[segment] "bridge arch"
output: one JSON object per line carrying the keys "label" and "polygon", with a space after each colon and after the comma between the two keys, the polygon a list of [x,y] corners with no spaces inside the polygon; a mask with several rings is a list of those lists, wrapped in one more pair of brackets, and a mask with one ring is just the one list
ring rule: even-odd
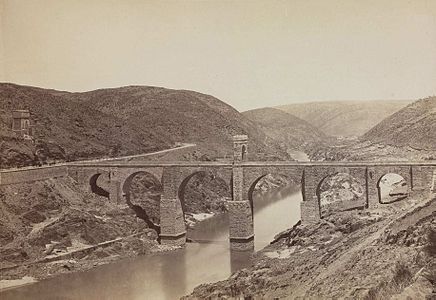
{"label": "bridge arch", "polygon": [[[247,192],[245,197],[246,201],[242,201],[246,206],[241,208],[245,215],[240,215],[235,218],[236,224],[241,220],[245,220],[248,230],[253,236],[253,245],[254,249],[260,249],[267,245],[274,237],[268,228],[274,228],[276,233],[292,227],[297,221],[301,219],[301,206],[302,200],[299,183],[301,179],[296,172],[288,172],[292,170],[278,169],[263,170],[255,176],[252,176],[250,181],[247,181]],[[248,247],[248,240],[247,244],[244,248]]]}
{"label": "bridge arch", "polygon": [[340,171],[330,173],[322,178],[318,183],[315,191],[320,211],[320,218],[324,217],[338,211],[342,211],[360,208],[362,209],[366,207],[367,203],[366,194],[366,181],[360,180],[348,172]]}
{"label": "bridge arch", "polygon": [[162,183],[155,175],[145,170],[137,170],[134,172],[129,174],[122,183],[121,189],[125,202],[135,213],[137,217],[145,221],[150,228],[155,229],[159,234],[160,230],[159,228],[160,220],[160,203],[163,191]]}
{"label": "bridge arch", "polygon": [[181,205],[185,224],[189,227],[196,222],[195,214],[200,211],[204,213],[214,213],[226,211],[226,202],[231,196],[231,191],[230,178],[223,178],[227,174],[220,174],[220,173],[210,169],[203,169],[199,170],[191,170],[188,176],[186,173],[178,186],[177,195]]}
{"label": "bridge arch", "polygon": [[[382,199],[383,190],[387,188],[382,186],[387,174],[396,174],[395,177],[401,176],[404,181],[402,182],[406,184],[404,186],[407,190],[407,194],[412,188],[413,190],[412,170],[411,166],[398,164],[399,165],[373,166],[368,166],[368,189],[369,207],[375,207],[380,204],[384,204],[392,202],[399,200],[394,198],[390,199]],[[388,177],[393,175],[389,175]]]}
{"label": "bridge arch", "polygon": [[97,174],[92,175],[89,180],[89,184],[91,192],[98,195],[108,198],[109,198],[109,192],[98,186],[97,182],[98,178],[102,175],[101,173],[97,173]]}
{"label": "bridge arch", "polygon": [[107,172],[101,171],[97,171],[93,173],[88,177],[88,181],[89,191],[97,195],[109,198],[109,193],[105,188],[100,186],[99,183],[102,183],[102,179],[103,181],[105,176],[107,180],[109,179],[109,175]]}
{"label": "bridge arch", "polygon": [[405,178],[401,175],[392,171],[381,176],[380,177],[377,182],[377,189],[379,201],[382,204],[386,204],[398,201],[407,198],[409,194],[409,186]]}
{"label": "bridge arch", "polygon": [[[254,205],[254,195],[256,192],[256,186],[261,191],[267,192],[271,192],[275,191],[278,192],[287,186],[291,184],[295,184],[294,179],[289,175],[284,172],[277,171],[279,172],[273,172],[263,173],[251,182],[248,189],[247,193],[247,197],[250,203],[252,215],[253,219]],[[273,185],[277,188],[269,189],[268,191],[268,185]],[[261,183],[265,183],[265,187],[259,187],[259,184],[263,184]]]}
{"label": "bridge arch", "polygon": [[157,185],[161,187],[162,187],[162,184],[159,178],[155,176],[156,175],[152,173],[145,170],[138,170],[128,175],[124,180],[122,184],[122,192],[129,195],[133,180],[136,176],[141,174],[149,176],[154,182]]}

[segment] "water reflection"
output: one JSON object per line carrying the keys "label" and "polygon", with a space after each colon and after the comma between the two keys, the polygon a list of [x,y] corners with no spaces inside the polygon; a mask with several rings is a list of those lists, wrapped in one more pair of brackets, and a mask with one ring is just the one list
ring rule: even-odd
{"label": "water reflection", "polygon": [[298,186],[289,186],[276,192],[270,193],[266,195],[258,195],[253,198],[254,214],[255,250],[257,251],[268,245],[273,239],[275,235],[293,226],[300,218],[300,203],[302,200],[302,196]]}
{"label": "water reflection", "polygon": [[206,219],[196,226],[195,229],[188,229],[188,239],[196,242],[203,243],[208,243],[213,242],[217,243],[219,242],[228,243],[228,237],[229,235],[228,230],[228,226],[229,218],[227,213],[225,213]]}
{"label": "water reflection", "polygon": [[239,270],[250,266],[251,264],[251,260],[253,252],[251,251],[238,251],[230,250],[230,257],[231,273],[233,273]]}
{"label": "water reflection", "polygon": [[[190,239],[202,241],[198,243],[188,243],[185,248],[175,251],[134,258],[98,267],[86,272],[63,275],[27,286],[4,292],[0,294],[0,299],[136,299],[176,299],[191,292],[195,286],[204,283],[224,280],[234,272],[250,264],[251,252],[231,252],[229,248],[228,215],[220,215],[202,222],[195,231],[189,233]],[[254,215],[255,249],[258,250],[266,246],[274,237],[278,233],[293,226],[300,219],[300,208],[301,195],[293,186],[279,192],[254,198]]]}

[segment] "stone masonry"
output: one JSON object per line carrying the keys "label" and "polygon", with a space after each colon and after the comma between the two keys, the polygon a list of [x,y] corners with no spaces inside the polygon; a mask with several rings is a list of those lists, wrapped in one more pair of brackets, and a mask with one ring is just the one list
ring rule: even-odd
{"label": "stone masonry", "polygon": [[32,168],[0,171],[0,185],[5,185],[65,176],[69,176],[89,191],[96,190],[97,179],[100,175],[106,184],[109,201],[119,204],[125,203],[125,198],[129,193],[131,179],[140,172],[149,173],[162,183],[163,191],[160,206],[161,231],[160,236],[161,244],[184,245],[186,241],[186,232],[183,208],[183,193],[184,187],[191,177],[197,173],[212,170],[221,178],[227,182],[232,193],[232,198],[228,200],[230,244],[233,250],[252,250],[254,245],[252,193],[257,182],[268,174],[280,174],[289,177],[296,183],[301,183],[303,200],[301,204],[301,219],[303,223],[313,223],[321,220],[319,187],[327,177],[340,173],[349,174],[357,180],[363,188],[363,193],[358,202],[365,207],[375,207],[382,204],[379,193],[379,182],[385,174],[394,173],[402,176],[410,190],[426,190],[435,189],[436,161],[410,162],[324,162],[267,161],[257,162],[247,160],[247,136],[236,136],[233,141],[234,156],[232,161],[217,162],[187,161],[139,161],[81,162],[64,164],[60,166]]}

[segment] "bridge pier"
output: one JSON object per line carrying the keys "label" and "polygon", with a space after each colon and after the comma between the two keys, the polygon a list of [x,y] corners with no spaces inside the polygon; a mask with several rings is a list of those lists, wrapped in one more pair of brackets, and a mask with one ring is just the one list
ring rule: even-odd
{"label": "bridge pier", "polygon": [[233,188],[233,199],[228,201],[229,217],[229,230],[230,248],[233,250],[243,251],[247,250],[254,251],[254,234],[252,208],[250,202],[248,199],[248,193],[244,192],[243,185],[243,171],[242,167],[235,167],[233,170],[233,176],[232,180]]}
{"label": "bridge pier", "polygon": [[301,217],[301,222],[304,224],[308,224],[315,223],[319,222],[321,218],[320,205],[319,201],[318,196],[316,192],[318,181],[316,175],[317,171],[310,167],[303,171],[301,185],[303,200],[300,205]]}
{"label": "bridge pier", "polygon": [[119,204],[121,203],[121,185],[119,181],[114,179],[110,179],[109,184],[108,190],[109,194],[109,200],[114,203]]}
{"label": "bridge pier", "polygon": [[254,249],[254,237],[253,220],[250,202],[247,200],[242,201],[229,201],[228,205],[229,211],[229,228],[230,246],[231,250],[238,250],[242,251]]}
{"label": "bridge pier", "polygon": [[160,204],[160,211],[161,229],[160,236],[161,244],[167,245],[178,246],[184,246],[186,242],[186,231],[184,222],[184,218],[182,208],[179,199],[172,199],[162,198]]}
{"label": "bridge pier", "polygon": [[315,198],[311,201],[302,201],[300,205],[301,217],[301,222],[304,224],[310,224],[319,222],[321,220],[320,213],[320,209],[318,197],[313,197]]}
{"label": "bridge pier", "polygon": [[180,178],[181,173],[179,168],[165,168],[162,176],[163,184],[163,192],[160,203],[160,238],[161,244],[175,246],[184,246],[186,242],[186,231],[182,206],[178,195],[178,191],[180,183]]}

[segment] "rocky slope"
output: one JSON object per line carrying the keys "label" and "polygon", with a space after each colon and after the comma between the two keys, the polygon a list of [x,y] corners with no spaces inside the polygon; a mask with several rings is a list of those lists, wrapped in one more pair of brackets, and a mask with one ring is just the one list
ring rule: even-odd
{"label": "rocky slope", "polygon": [[327,143],[328,137],[322,132],[306,121],[278,109],[272,108],[262,108],[247,111],[242,114],[248,118],[260,126],[260,127],[268,136],[272,140],[279,142],[281,147],[286,150],[297,150],[305,152],[309,152]]}
{"label": "rocky slope", "polygon": [[[265,135],[256,125],[230,106],[211,96],[195,92],[143,86],[134,86],[99,90],[83,93],[71,93],[5,83],[0,83],[0,168],[21,166],[56,160],[75,160],[85,158],[115,156],[143,153],[173,146],[177,142],[193,142],[199,144],[199,149],[209,157],[230,155],[232,146],[232,135],[241,134],[248,134],[250,138],[250,153],[276,153],[284,156],[273,143],[265,143]],[[35,137],[31,141],[18,138],[11,130],[12,111],[16,109],[29,109],[31,113],[31,120],[35,125]]]}
{"label": "rocky slope", "polygon": [[[135,212],[126,205],[118,206],[112,203],[106,198],[81,190],[71,178],[59,178],[55,180],[48,180],[16,185],[0,187],[0,243],[1,279],[19,278],[23,275],[34,276],[41,278],[61,272],[65,272],[92,267],[95,263],[104,258],[111,259],[136,255],[153,251],[159,248],[156,231],[148,227],[146,223],[136,217]],[[75,251],[116,239],[124,238],[103,249],[99,248],[77,254],[73,265],[61,259],[59,263],[49,264],[31,264],[41,260]],[[17,268],[3,269],[15,265],[23,265]]]}
{"label": "rocky slope", "polygon": [[342,136],[346,137],[361,136],[371,128],[384,119],[402,108],[412,101],[406,100],[403,101],[387,100],[381,101],[333,101],[319,102],[301,103],[279,106],[277,108],[300,118],[306,121],[328,135],[335,136]]}
{"label": "rocky slope", "polygon": [[407,146],[419,150],[436,150],[436,97],[431,97],[419,100],[398,111],[378,124],[366,133],[362,138],[365,140],[382,143],[387,145],[402,146]]}
{"label": "rocky slope", "polygon": [[357,299],[433,299],[436,295],[436,197],[428,198],[428,194],[415,194],[408,200],[362,212],[358,211],[343,212],[324,219],[318,224],[304,226],[300,224],[278,236],[275,242],[257,254],[252,267],[238,271],[227,280],[212,284],[198,286],[186,299]]}

